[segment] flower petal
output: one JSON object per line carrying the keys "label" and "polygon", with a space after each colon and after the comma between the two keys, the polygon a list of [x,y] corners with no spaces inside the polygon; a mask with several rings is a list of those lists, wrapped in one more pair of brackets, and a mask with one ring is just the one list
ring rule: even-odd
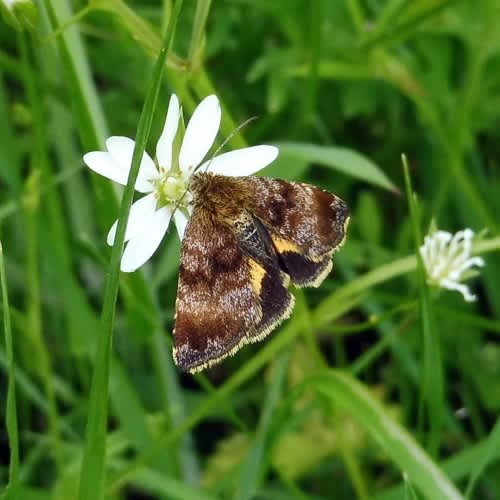
{"label": "flower petal", "polygon": [[268,165],[275,160],[279,152],[277,147],[266,145],[260,145],[251,147],[239,149],[222,154],[204,163],[200,168],[201,171],[207,170],[216,174],[232,176],[245,176],[250,175],[260,170]]}
{"label": "flower petal", "polygon": [[124,272],[133,272],[145,263],[151,257],[158,247],[164,236],[168,228],[171,217],[171,210],[167,207],[163,207],[152,214],[148,221],[144,221],[143,230],[137,233],[134,237],[130,239],[126,247],[121,260],[121,270]]}
{"label": "flower petal", "polygon": [[182,241],[184,236],[186,227],[188,222],[187,216],[179,209],[174,212],[174,220],[178,233],[180,240]]}
{"label": "flower petal", "polygon": [[83,157],[84,163],[91,169],[97,173],[111,180],[120,184],[125,185],[128,177],[128,171],[119,166],[108,152],[94,151],[85,154]]}
{"label": "flower petal", "polygon": [[[130,170],[135,143],[131,138],[120,136],[114,136],[106,139],[106,146],[111,156],[120,167],[127,172],[127,178]],[[144,152],[135,186],[136,191],[147,193],[153,191],[153,186],[149,181],[159,176],[158,172],[151,157],[145,152]]]}
{"label": "flower petal", "polygon": [[159,165],[167,170],[171,168],[172,156],[172,146],[178,127],[180,115],[180,109],[179,102],[176,95],[172,94],[170,100],[163,131],[157,143],[156,150],[156,155]]}
{"label": "flower petal", "polygon": [[[142,231],[143,227],[144,221],[149,219],[155,211],[157,201],[154,193],[151,193],[134,202],[131,207],[127,223],[127,226],[125,234],[125,241],[127,241],[134,237],[138,232]],[[107,242],[111,247],[114,243],[118,221],[115,221],[110,230],[107,237]]]}
{"label": "flower petal", "polygon": [[466,271],[470,269],[475,266],[478,267],[483,267],[485,264],[484,260],[480,257],[476,256],[475,257],[471,257],[455,265],[455,261],[453,264],[453,269],[451,273],[450,271],[449,278],[454,279],[460,280],[462,278],[462,274]]}
{"label": "flower petal", "polygon": [[472,302],[476,300],[476,296],[470,292],[468,286],[448,279],[443,279],[440,283],[441,286],[449,290],[456,290],[462,294],[466,302]]}
{"label": "flower petal", "polygon": [[221,117],[221,111],[218,99],[214,94],[205,98],[196,108],[187,126],[179,156],[179,165],[182,171],[190,175],[192,171],[203,159],[213,144],[216,136],[219,129]]}

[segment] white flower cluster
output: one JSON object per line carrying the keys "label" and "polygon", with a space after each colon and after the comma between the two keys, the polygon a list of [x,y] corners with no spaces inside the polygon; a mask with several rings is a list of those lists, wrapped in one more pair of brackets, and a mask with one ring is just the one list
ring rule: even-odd
{"label": "white flower cluster", "polygon": [[470,270],[475,266],[480,267],[484,266],[484,260],[478,256],[471,257],[474,232],[468,228],[453,234],[440,230],[424,237],[424,244],[419,248],[428,277],[429,284],[460,292],[468,303],[477,299],[470,291],[468,287],[460,282],[466,277],[465,272]]}

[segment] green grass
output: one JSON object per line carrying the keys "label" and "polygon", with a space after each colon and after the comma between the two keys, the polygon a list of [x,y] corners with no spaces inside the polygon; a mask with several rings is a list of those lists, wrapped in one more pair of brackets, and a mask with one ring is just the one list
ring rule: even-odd
{"label": "green grass", "polygon": [[[2,325],[0,348],[0,496],[10,499],[319,499],[492,499],[500,497],[500,291],[499,154],[500,10],[495,0],[301,1],[242,0],[173,2],[44,0],[37,3],[38,15],[32,31],[20,32],[0,20],[0,210]],[[83,167],[83,153],[101,148],[109,135],[126,135],[137,139],[136,161],[144,148],[153,153],[171,92],[178,94],[187,119],[203,96],[217,93],[224,111],[218,143],[231,136],[225,150],[268,142],[281,146],[280,158],[261,175],[310,182],[339,195],[350,205],[352,216],[347,243],[334,257],[334,271],[319,289],[296,290],[294,315],[261,344],[248,346],[213,370],[194,376],[180,374],[170,354],[180,246],[175,231],[171,231],[152,260],[132,276],[118,273],[126,218],[134,190],[119,188]],[[467,304],[458,293],[428,287],[417,250],[433,221],[451,233],[469,226],[481,235],[473,249],[485,259],[486,267],[469,283],[479,300]],[[114,249],[105,244],[106,233],[117,216],[122,221]],[[258,117],[233,135],[235,128],[252,116]]]}

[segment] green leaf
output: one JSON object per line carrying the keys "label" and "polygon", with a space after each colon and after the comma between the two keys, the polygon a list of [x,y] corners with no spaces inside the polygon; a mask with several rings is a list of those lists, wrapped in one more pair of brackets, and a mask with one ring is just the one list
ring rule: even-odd
{"label": "green leaf", "polygon": [[363,385],[343,372],[336,370],[330,370],[326,375],[317,377],[311,383],[315,388],[330,399],[336,405],[351,415],[380,446],[402,472],[406,474],[410,482],[428,499],[452,500],[462,500],[462,496],[455,486],[433,460],[426,453],[409,433],[398,423],[391,418],[386,410]]}
{"label": "green leaf", "polygon": [[[492,446],[492,442],[498,439],[498,435],[492,440],[492,436],[498,432],[498,425],[496,425],[490,436],[486,439],[470,446],[464,450],[457,453],[441,463],[441,467],[449,477],[455,481],[461,480],[472,474],[476,471],[483,468],[483,464],[499,460],[500,456],[500,446]],[[374,500],[400,500],[404,494],[405,484],[399,484],[399,485],[386,489],[381,494],[375,495]]]}
{"label": "green leaf", "polygon": [[364,156],[356,151],[341,147],[331,146],[320,146],[312,144],[289,142],[282,142],[275,145],[280,148],[280,153],[288,155],[301,160],[305,160],[311,163],[316,163],[336,170],[388,190],[398,191],[398,189],[383,172],[380,167]]}
{"label": "green leaf", "polygon": [[500,448],[500,418],[498,418],[486,442],[483,446],[484,450],[479,459],[475,464],[472,469],[468,486],[465,494],[467,498],[472,498],[472,494],[477,481],[486,468],[495,458],[496,452],[494,452]]}

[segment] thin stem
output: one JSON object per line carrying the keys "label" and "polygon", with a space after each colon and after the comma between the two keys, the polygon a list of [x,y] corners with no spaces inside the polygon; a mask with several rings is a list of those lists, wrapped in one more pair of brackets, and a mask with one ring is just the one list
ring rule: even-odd
{"label": "thin stem", "polygon": [[198,67],[200,61],[199,56],[203,47],[203,37],[207,20],[211,5],[211,0],[197,0],[195,14],[188,55],[188,65],[190,68],[194,68]]}

